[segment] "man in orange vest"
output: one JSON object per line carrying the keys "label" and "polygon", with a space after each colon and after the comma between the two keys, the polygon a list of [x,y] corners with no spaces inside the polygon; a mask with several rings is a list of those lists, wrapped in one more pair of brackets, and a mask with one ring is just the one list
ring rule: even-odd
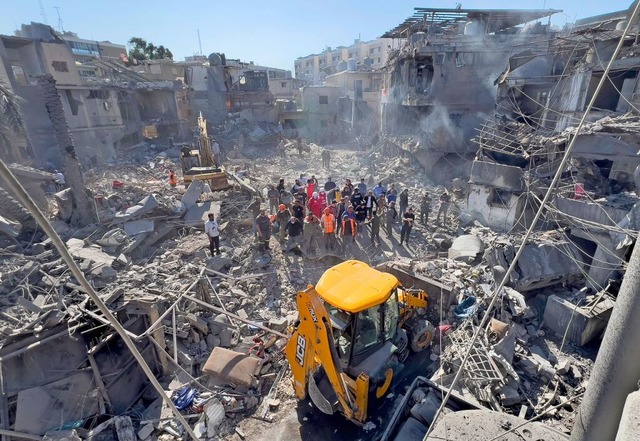
{"label": "man in orange vest", "polygon": [[324,213],[321,218],[321,225],[323,229],[323,233],[325,249],[329,250],[333,250],[335,247],[335,216],[332,214],[330,206],[324,209]]}
{"label": "man in orange vest", "polygon": [[356,215],[354,211],[354,207],[351,205],[349,205],[346,212],[342,215],[342,236],[350,236],[355,243],[355,237],[357,233]]}
{"label": "man in orange vest", "polygon": [[177,178],[173,170],[170,170],[169,173],[169,178],[168,182],[171,187],[176,187],[178,182],[177,179]]}

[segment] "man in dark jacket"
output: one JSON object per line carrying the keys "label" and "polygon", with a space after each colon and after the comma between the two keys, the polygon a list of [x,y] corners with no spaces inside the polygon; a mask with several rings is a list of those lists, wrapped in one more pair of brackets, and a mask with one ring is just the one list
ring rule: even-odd
{"label": "man in dark jacket", "polygon": [[399,198],[399,207],[400,213],[404,214],[407,210],[409,204],[408,203],[408,197],[409,197],[408,193],[408,189],[405,188],[400,194],[398,200]]}
{"label": "man in dark jacket", "polygon": [[373,194],[372,190],[369,190],[367,194],[364,199],[364,205],[366,209],[366,212],[368,216],[372,216],[373,211],[377,211],[379,207],[376,198]]}
{"label": "man in dark jacket", "polygon": [[401,231],[400,244],[401,246],[405,242],[408,246],[409,238],[412,229],[413,223],[415,220],[415,216],[413,212],[413,208],[409,207],[407,211],[403,215],[402,222],[403,222]]}
{"label": "man in dark jacket", "polygon": [[380,246],[380,217],[375,209],[372,211],[371,217],[369,221],[371,229],[371,243],[374,244],[377,238],[377,245]]}
{"label": "man in dark jacket", "polygon": [[270,185],[267,194],[269,201],[270,206],[269,208],[270,214],[274,214],[277,210],[280,203],[280,191],[277,189],[272,185]]}
{"label": "man in dark jacket", "polygon": [[336,236],[340,237],[340,233],[342,226],[342,217],[345,212],[346,212],[348,205],[348,199],[347,197],[343,197],[341,201],[336,205],[336,212],[335,217],[337,222],[336,227]]}
{"label": "man in dark jacket", "polygon": [[303,224],[301,220],[294,216],[293,215],[285,227],[285,230],[289,236],[284,250],[289,251],[293,249],[293,248],[302,246],[303,242]]}
{"label": "man in dark jacket", "polygon": [[296,199],[293,204],[291,208],[291,212],[292,216],[297,218],[298,220],[302,222],[304,218],[304,206],[301,205],[300,201]]}

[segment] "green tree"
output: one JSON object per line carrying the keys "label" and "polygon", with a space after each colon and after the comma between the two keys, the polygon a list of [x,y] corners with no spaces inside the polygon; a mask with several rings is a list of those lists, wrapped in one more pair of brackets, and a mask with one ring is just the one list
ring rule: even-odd
{"label": "green tree", "polygon": [[162,45],[156,46],[152,43],[138,37],[132,37],[129,41],[131,48],[129,51],[129,58],[138,60],[138,61],[168,58],[173,60],[173,55],[170,50]]}

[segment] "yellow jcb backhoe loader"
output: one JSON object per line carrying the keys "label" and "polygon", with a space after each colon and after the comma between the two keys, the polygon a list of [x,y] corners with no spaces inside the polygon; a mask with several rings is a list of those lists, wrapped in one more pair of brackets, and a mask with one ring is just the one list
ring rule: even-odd
{"label": "yellow jcb backhoe loader", "polygon": [[296,396],[302,400],[308,395],[317,408],[328,415],[339,412],[356,424],[363,424],[367,417],[368,405],[372,397],[381,398],[388,392],[395,374],[400,370],[410,351],[419,352],[429,347],[435,328],[423,317],[427,307],[427,295],[423,290],[405,290],[395,276],[377,270],[360,261],[349,260],[327,270],[316,284],[297,294],[299,320],[285,350],[291,368]]}

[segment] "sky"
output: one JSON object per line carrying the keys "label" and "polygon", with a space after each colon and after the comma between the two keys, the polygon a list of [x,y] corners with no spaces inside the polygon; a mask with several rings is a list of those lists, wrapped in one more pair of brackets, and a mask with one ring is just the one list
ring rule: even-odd
{"label": "sky", "polygon": [[[187,56],[200,53],[198,38],[199,29],[202,45],[202,53],[223,52],[227,58],[252,61],[256,64],[293,70],[293,63],[296,58],[323,51],[326,47],[347,46],[359,38],[364,41],[374,39],[401,23],[412,14],[414,7],[455,8],[456,1],[378,0],[328,0],[320,1],[298,0],[257,0],[184,2],[172,0],[0,0],[0,34],[11,35],[23,23],[44,22],[43,14],[52,27],[59,29],[58,11],[62,22],[62,29],[76,33],[82,38],[125,44],[132,37],[140,37],[157,45],[163,45],[172,51],[177,62]],[[462,8],[469,9],[534,8],[564,9],[552,19],[552,23],[561,26],[580,18],[626,9],[630,6],[631,0],[544,0],[520,1],[492,0],[474,1],[462,0]]]}

